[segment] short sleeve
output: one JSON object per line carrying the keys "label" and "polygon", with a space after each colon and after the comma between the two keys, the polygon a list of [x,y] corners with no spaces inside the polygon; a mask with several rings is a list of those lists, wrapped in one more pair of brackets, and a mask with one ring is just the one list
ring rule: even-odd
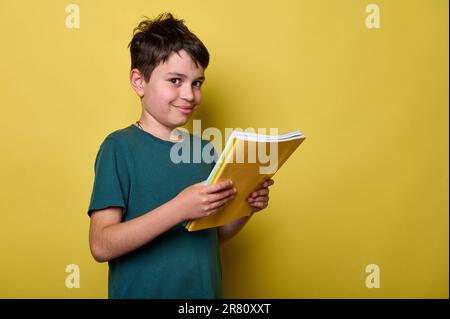
{"label": "short sleeve", "polygon": [[125,155],[115,140],[111,138],[106,138],[102,144],[97,154],[94,167],[95,171],[95,178],[88,213],[90,217],[93,211],[115,206],[124,208],[126,211],[126,204],[128,201],[128,197],[130,186],[130,175],[126,161]]}

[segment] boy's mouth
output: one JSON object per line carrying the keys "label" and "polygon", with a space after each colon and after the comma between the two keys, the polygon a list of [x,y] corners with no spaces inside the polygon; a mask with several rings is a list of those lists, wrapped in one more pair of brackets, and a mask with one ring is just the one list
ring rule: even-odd
{"label": "boy's mouth", "polygon": [[181,112],[184,114],[188,114],[192,113],[194,108],[189,106],[173,106],[176,108]]}

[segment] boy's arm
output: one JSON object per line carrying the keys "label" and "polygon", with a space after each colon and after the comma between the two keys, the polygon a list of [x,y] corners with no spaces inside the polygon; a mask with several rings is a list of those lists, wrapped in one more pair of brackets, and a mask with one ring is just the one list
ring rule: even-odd
{"label": "boy's arm", "polygon": [[122,222],[122,207],[111,207],[104,209],[94,211],[91,216],[90,232],[89,237],[90,249],[96,261],[103,262],[111,260],[141,247],[169,229],[185,220],[195,219],[206,216],[216,211],[233,199],[235,191],[232,185],[231,181],[225,181],[212,185],[206,185],[202,182],[187,187],[174,198],[160,206],[136,218]]}
{"label": "boy's arm", "polygon": [[173,202],[169,201],[148,213],[125,222],[121,222],[123,212],[123,208],[119,207],[111,207],[93,212],[91,217],[89,239],[91,252],[95,260],[99,262],[106,262],[136,249],[142,246],[156,237],[182,221],[178,214],[171,213],[174,211]]}
{"label": "boy's arm", "polygon": [[253,192],[247,197],[247,201],[252,208],[252,212],[249,216],[245,216],[241,218],[219,227],[218,231],[220,243],[223,243],[230,239],[234,236],[243,228],[254,213],[266,208],[268,206],[269,196],[269,188],[267,188],[275,183],[272,179],[267,179],[262,185],[262,186]]}
{"label": "boy's arm", "polygon": [[218,230],[219,239],[220,243],[223,243],[227,241],[236,235],[245,225],[251,217],[253,214],[252,212],[252,215],[248,216],[241,217],[241,218],[224,225],[219,227]]}

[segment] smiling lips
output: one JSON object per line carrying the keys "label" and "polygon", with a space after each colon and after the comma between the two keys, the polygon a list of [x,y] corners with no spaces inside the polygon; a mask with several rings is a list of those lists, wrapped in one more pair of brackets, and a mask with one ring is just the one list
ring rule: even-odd
{"label": "smiling lips", "polygon": [[186,107],[180,106],[175,106],[179,111],[185,114],[189,114],[193,111],[193,107],[187,106]]}

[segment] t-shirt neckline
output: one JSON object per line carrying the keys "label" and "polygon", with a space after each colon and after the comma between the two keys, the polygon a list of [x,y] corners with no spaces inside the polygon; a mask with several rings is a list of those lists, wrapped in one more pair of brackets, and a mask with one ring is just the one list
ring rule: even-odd
{"label": "t-shirt neckline", "polygon": [[130,125],[132,128],[149,137],[158,142],[168,144],[173,145],[177,144],[182,143],[186,140],[185,139],[184,136],[182,140],[177,142],[175,141],[171,141],[162,139],[148,132],[143,130],[138,127],[134,123]]}

